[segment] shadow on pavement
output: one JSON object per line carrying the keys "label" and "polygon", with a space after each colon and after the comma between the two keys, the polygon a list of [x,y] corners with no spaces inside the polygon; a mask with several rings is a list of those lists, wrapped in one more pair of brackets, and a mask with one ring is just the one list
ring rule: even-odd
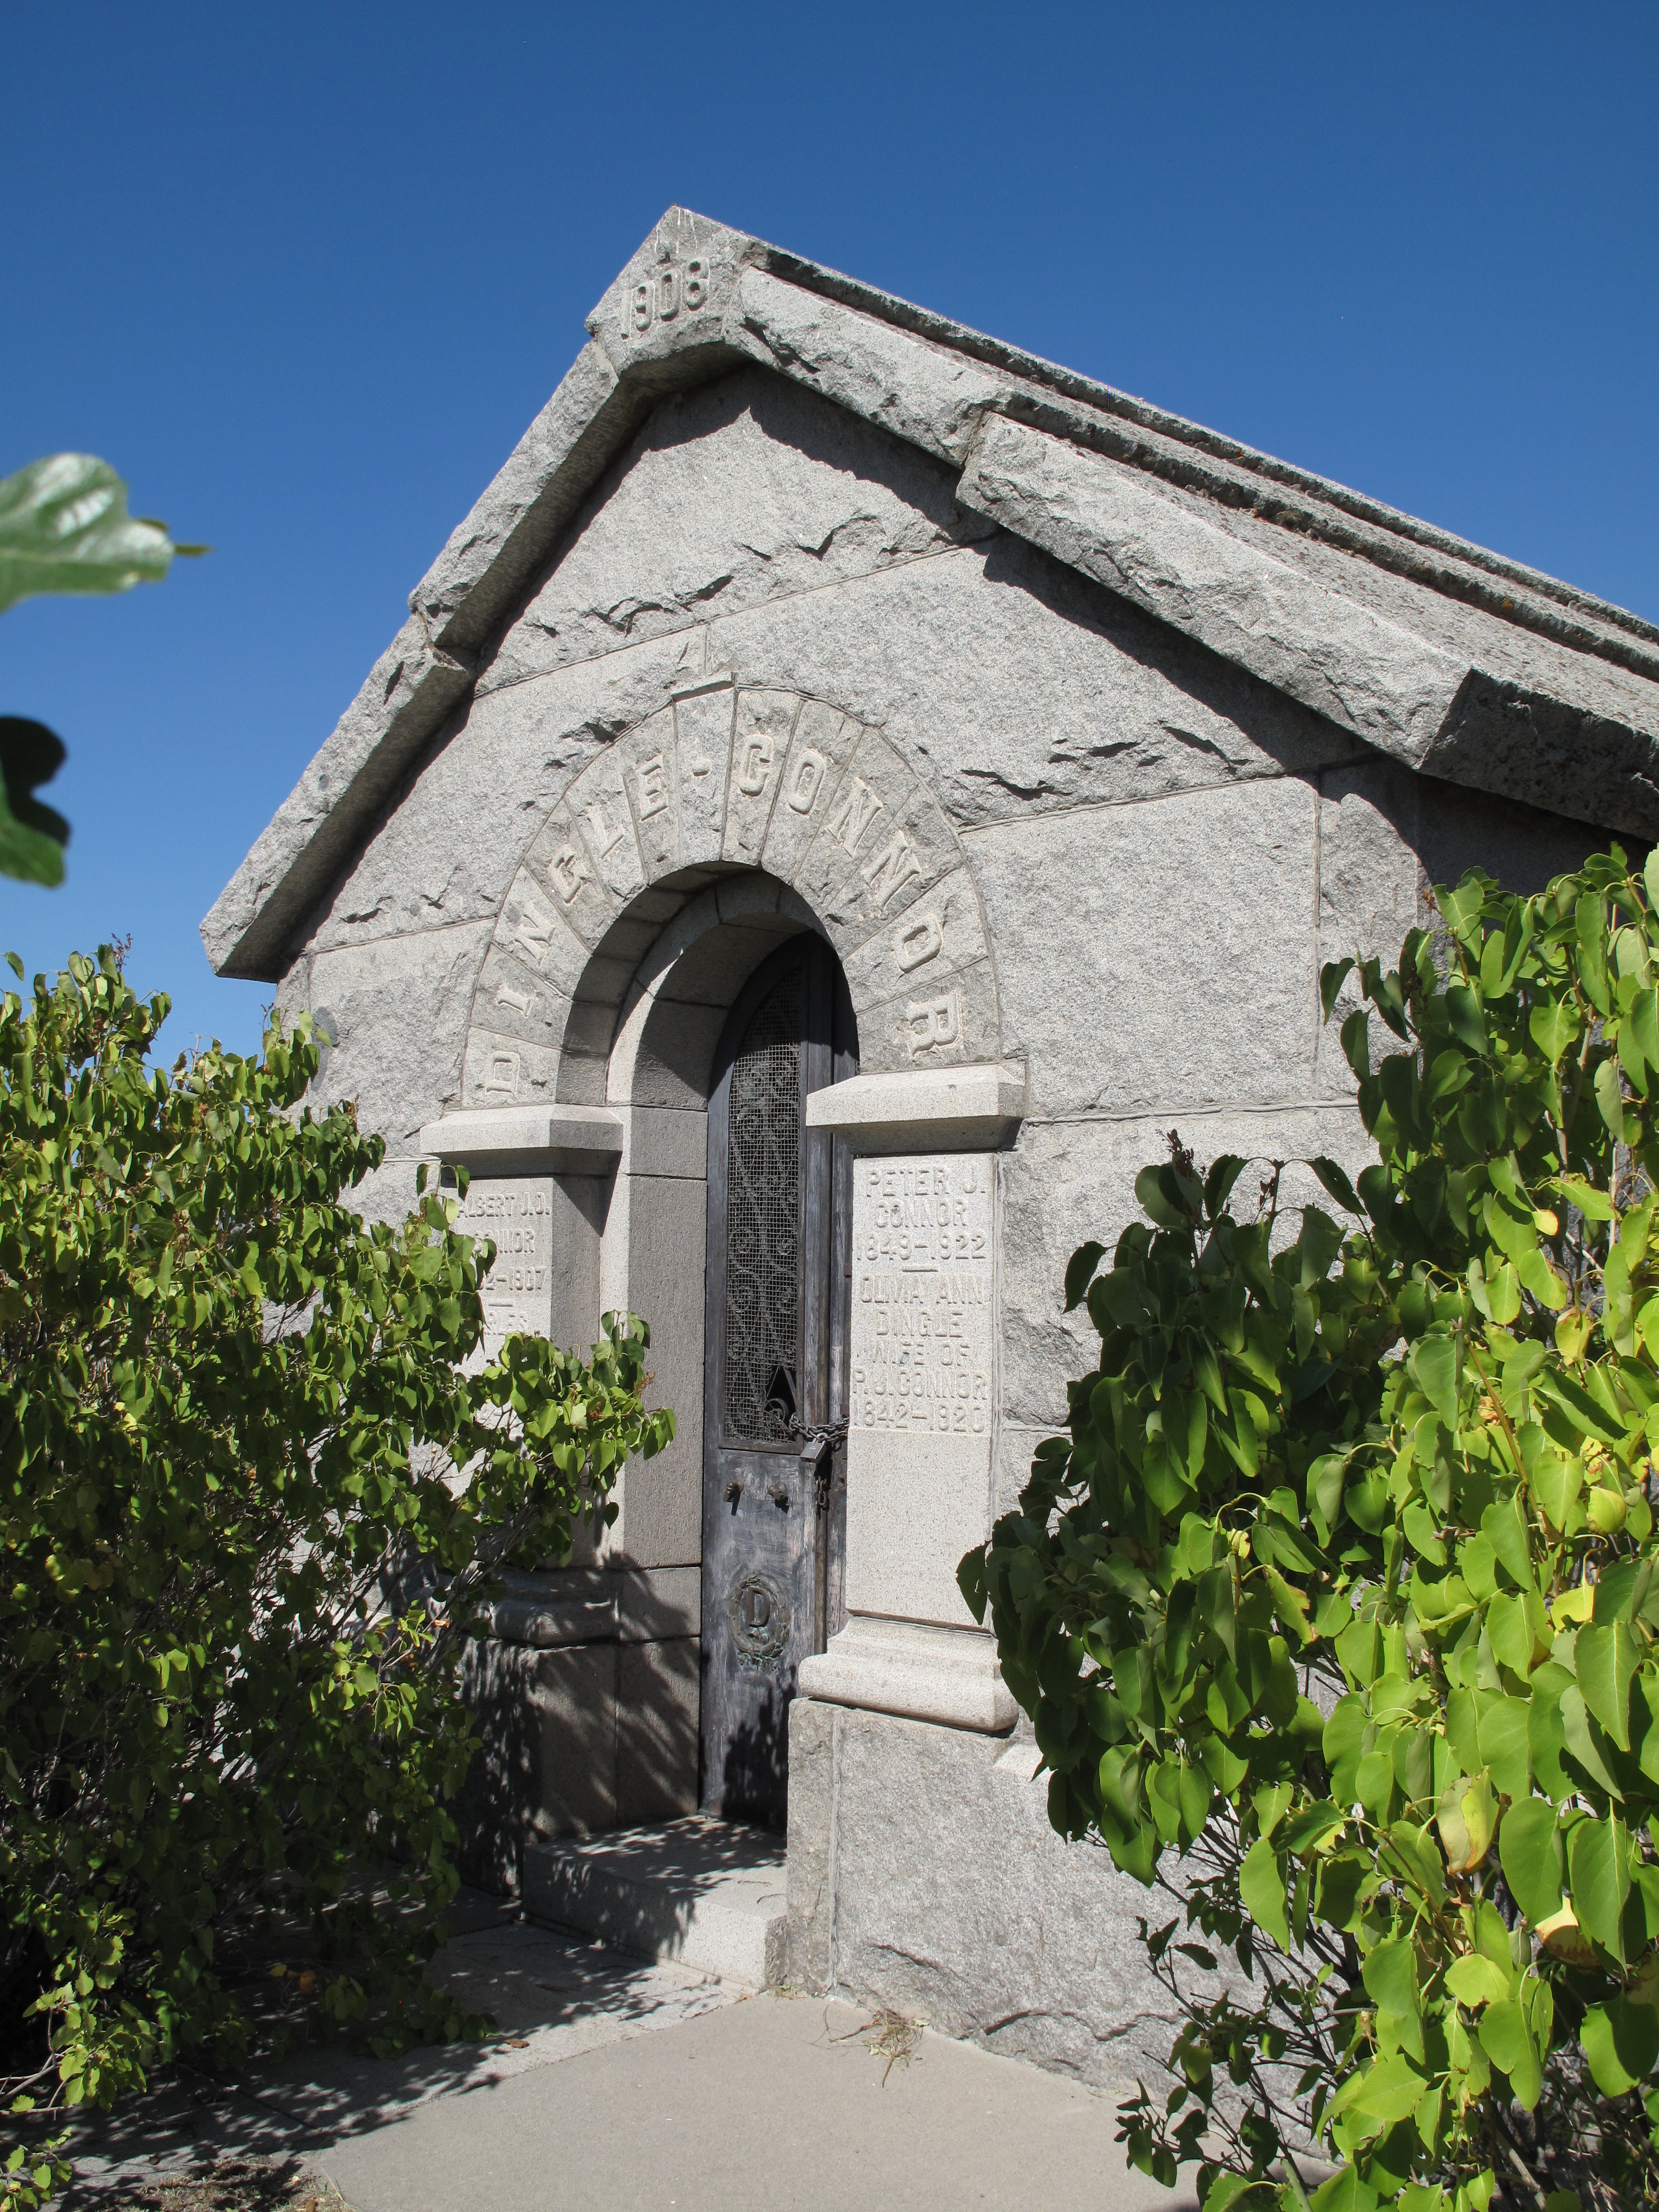
{"label": "shadow on pavement", "polygon": [[517,1910],[473,1892],[450,1916],[461,1927],[428,1971],[469,2009],[494,2014],[498,2030],[486,2040],[418,2047],[396,2057],[375,2058],[336,2046],[311,2046],[231,2080],[176,2066],[149,2095],[82,2124],[72,2150],[76,2176],[64,2208],[95,2203],[116,2187],[230,2154],[259,2157],[300,2154],[387,2125],[436,2096],[477,2093],[525,2072],[732,2002],[742,1993],[678,1964],[638,1960],[518,1921]]}

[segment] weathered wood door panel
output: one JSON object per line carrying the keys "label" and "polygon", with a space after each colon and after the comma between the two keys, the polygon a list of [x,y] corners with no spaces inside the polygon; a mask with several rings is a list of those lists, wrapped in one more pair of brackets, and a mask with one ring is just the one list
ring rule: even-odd
{"label": "weathered wood door panel", "polygon": [[703,1806],[725,1817],[781,1827],[786,1811],[787,1714],[799,1660],[823,1646],[842,1617],[841,1563],[845,1515],[844,1443],[823,1459],[800,1435],[844,1420],[850,1180],[842,1147],[804,1125],[810,1092],[857,1071],[853,1020],[838,963],[817,937],[801,937],[763,964],[735,1006],[717,1059],[710,1097],[703,1514],[702,1737]]}

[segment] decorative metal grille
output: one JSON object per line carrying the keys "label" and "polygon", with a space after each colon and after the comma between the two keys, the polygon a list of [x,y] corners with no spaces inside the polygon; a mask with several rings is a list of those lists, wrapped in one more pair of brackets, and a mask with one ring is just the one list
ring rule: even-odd
{"label": "decorative metal grille", "polygon": [[778,1367],[787,1369],[793,1392],[798,1392],[800,1322],[800,1075],[803,976],[799,968],[782,979],[758,1007],[750,1023],[732,1067],[730,1092],[724,1431],[733,1441],[788,1443],[786,1410],[767,1401]]}

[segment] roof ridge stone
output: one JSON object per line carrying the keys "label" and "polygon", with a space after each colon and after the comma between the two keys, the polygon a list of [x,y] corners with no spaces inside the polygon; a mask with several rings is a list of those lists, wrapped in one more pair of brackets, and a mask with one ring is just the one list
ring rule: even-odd
{"label": "roof ridge stone", "polygon": [[[1296,491],[1361,521],[1387,537],[1401,538],[1506,580],[1618,630],[1656,650],[1641,657],[1640,673],[1659,675],[1659,626],[1626,609],[1298,464],[1289,462],[1075,370],[757,238],[754,261],[773,275],[992,367],[1000,368],[1109,418],[1121,421],[1275,486]],[[1602,641],[1581,626],[1577,650],[1598,651]],[[1367,554],[1374,542],[1355,535],[1348,549]],[[1416,580],[1434,582],[1419,570]]]}

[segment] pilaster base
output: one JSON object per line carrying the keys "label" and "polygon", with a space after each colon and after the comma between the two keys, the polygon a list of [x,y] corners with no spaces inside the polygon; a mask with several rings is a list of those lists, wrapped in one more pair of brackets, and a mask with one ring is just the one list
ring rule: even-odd
{"label": "pilaster base", "polygon": [[814,1700],[878,1711],[988,1734],[1005,1734],[1015,1723],[1018,1707],[1001,1678],[994,1642],[986,1632],[873,1616],[854,1615],[824,1652],[802,1662],[799,1673],[799,1691]]}

